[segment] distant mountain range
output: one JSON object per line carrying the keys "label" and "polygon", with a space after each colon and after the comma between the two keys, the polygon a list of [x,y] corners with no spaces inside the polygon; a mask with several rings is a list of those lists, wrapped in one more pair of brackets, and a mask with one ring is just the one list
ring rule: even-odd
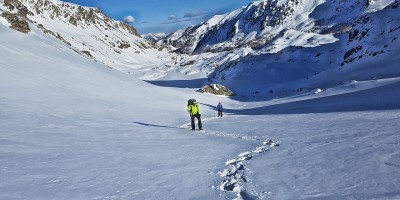
{"label": "distant mountain range", "polygon": [[147,40],[150,41],[154,42],[158,42],[158,41],[167,37],[167,34],[165,33],[149,33],[147,34],[142,34],[141,36]]}
{"label": "distant mountain range", "polygon": [[253,49],[267,49],[274,45],[274,41],[278,40],[286,33],[293,30],[306,33],[314,33],[315,37],[349,32],[352,28],[353,24],[357,23],[357,19],[365,14],[378,11],[389,5],[396,6],[397,1],[391,0],[334,0],[330,1],[320,0],[268,0],[251,3],[247,6],[223,15],[218,15],[201,24],[194,26],[175,32],[159,42],[169,44],[177,48],[177,52],[186,53],[218,52],[231,50],[243,47],[249,47]]}
{"label": "distant mountain range", "polygon": [[248,96],[279,94],[286,95],[323,88],[336,87],[353,80],[360,80],[396,77],[400,76],[400,68],[396,66],[400,61],[400,46],[398,42],[400,38],[400,15],[399,0],[267,0],[255,2],[226,14],[215,16],[205,22],[168,35],[163,33],[139,35],[135,28],[122,22],[112,20],[97,8],[89,8],[54,0],[5,0],[0,5],[0,10],[3,23],[20,32],[29,33],[30,29],[40,29],[49,36],[63,42],[79,54],[125,72],[141,71],[145,74],[142,79],[157,79],[166,75],[172,70],[187,75],[199,74],[208,79],[208,83],[218,83],[226,86],[239,95]]}
{"label": "distant mountain range", "polygon": [[[320,0],[269,0],[255,2],[224,15],[218,15],[203,23],[172,34],[162,40],[158,41],[159,44],[169,44],[176,48],[175,52],[183,54],[191,54],[195,59],[186,58],[184,63],[189,63],[203,70],[207,67],[209,82],[222,84],[245,96],[257,94],[269,95],[271,91],[287,93],[310,91],[318,87],[334,87],[352,80],[364,80],[377,77],[384,78],[400,76],[400,70],[395,63],[399,62],[400,46],[398,42],[400,35],[400,9],[398,0],[334,0],[330,1]],[[199,61],[198,57],[206,57],[205,61]]]}

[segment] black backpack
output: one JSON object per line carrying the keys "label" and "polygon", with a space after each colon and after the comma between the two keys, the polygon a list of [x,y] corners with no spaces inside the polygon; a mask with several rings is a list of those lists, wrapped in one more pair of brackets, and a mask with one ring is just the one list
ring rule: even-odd
{"label": "black backpack", "polygon": [[196,102],[196,100],[194,99],[189,99],[188,101],[188,105],[194,105]]}

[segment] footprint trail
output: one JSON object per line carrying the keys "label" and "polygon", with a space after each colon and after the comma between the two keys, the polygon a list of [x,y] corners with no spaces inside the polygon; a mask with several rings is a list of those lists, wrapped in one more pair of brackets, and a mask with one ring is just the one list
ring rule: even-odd
{"label": "footprint trail", "polygon": [[[258,192],[254,190],[248,191],[251,186],[251,180],[247,179],[246,173],[250,173],[248,169],[245,165],[253,158],[258,155],[262,153],[267,152],[271,148],[279,147],[280,143],[271,140],[256,136],[242,136],[235,134],[213,131],[204,130],[199,132],[209,135],[213,135],[221,137],[231,138],[244,140],[249,141],[259,141],[260,145],[253,150],[241,153],[235,158],[228,160],[225,164],[226,168],[223,171],[216,173],[223,179],[219,186],[212,188],[217,188],[224,192],[231,192],[236,194],[236,199],[240,200],[241,199],[245,200],[262,199],[269,193],[267,192]],[[186,124],[179,127],[181,128],[186,128],[190,126],[190,124]]]}

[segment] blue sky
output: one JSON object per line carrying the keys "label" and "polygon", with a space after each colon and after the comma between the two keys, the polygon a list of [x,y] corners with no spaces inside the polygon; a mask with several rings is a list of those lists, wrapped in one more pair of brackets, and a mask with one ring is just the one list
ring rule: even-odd
{"label": "blue sky", "polygon": [[98,7],[108,16],[116,20],[122,21],[125,19],[141,33],[152,33],[165,32],[170,33],[177,30],[206,20],[216,14],[225,13],[247,5],[255,0],[63,0],[63,1],[85,6]]}

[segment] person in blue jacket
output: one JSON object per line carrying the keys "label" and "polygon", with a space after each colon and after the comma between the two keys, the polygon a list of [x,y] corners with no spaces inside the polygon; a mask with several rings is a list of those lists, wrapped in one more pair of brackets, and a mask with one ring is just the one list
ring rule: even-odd
{"label": "person in blue jacket", "polygon": [[222,102],[219,102],[216,108],[217,108],[218,113],[218,117],[222,117],[222,113],[223,107],[221,103]]}

